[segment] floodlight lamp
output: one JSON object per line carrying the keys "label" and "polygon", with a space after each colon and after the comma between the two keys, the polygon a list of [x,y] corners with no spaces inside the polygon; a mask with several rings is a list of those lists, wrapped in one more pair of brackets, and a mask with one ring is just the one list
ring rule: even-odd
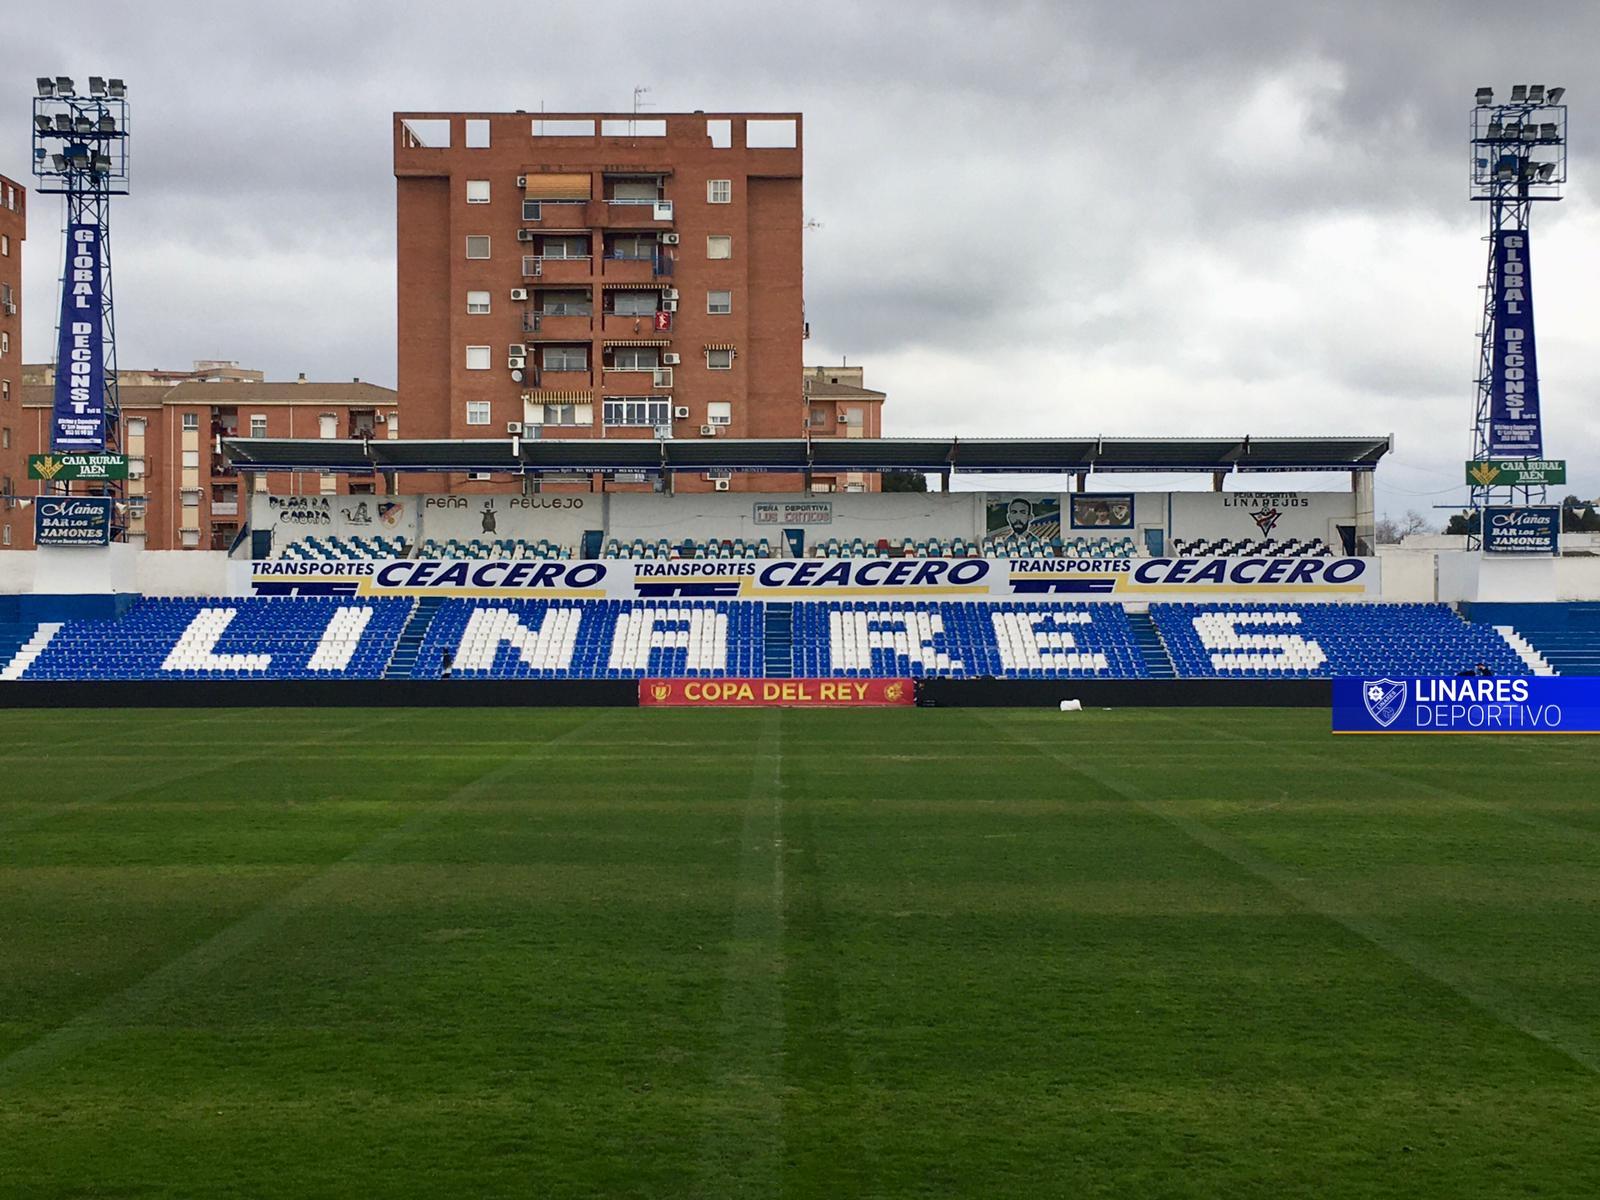
{"label": "floodlight lamp", "polygon": [[91,169],[96,173],[101,174],[109,174],[112,166],[111,158],[107,155],[103,154],[97,154],[93,156]]}
{"label": "floodlight lamp", "polygon": [[97,131],[103,134],[115,132],[116,126],[115,118],[108,113],[102,115],[98,118],[97,125]]}
{"label": "floodlight lamp", "polygon": [[34,118],[37,129],[41,132],[48,133],[53,130],[53,122],[50,116],[45,114],[36,114]]}
{"label": "floodlight lamp", "polygon": [[1525,141],[1534,141],[1539,139],[1540,135],[1539,126],[1531,123],[1522,127],[1522,139]]}
{"label": "floodlight lamp", "polygon": [[68,164],[65,155],[61,154],[53,154],[51,158],[52,165],[57,172],[65,172],[68,168]]}
{"label": "floodlight lamp", "polygon": [[1514,104],[1522,104],[1527,102],[1528,86],[1523,84],[1513,85],[1510,101]]}
{"label": "floodlight lamp", "polygon": [[103,77],[95,76],[91,76],[89,80],[89,89],[92,96],[104,95],[106,91],[106,82]]}
{"label": "floodlight lamp", "polygon": [[1555,169],[1556,164],[1552,162],[1547,162],[1539,165],[1538,176],[1540,182],[1548,182],[1552,179]]}
{"label": "floodlight lamp", "polygon": [[57,132],[65,133],[69,133],[73,131],[73,125],[72,114],[63,112],[55,114],[55,128]]}
{"label": "floodlight lamp", "polygon": [[93,123],[88,116],[79,114],[74,121],[74,131],[80,134],[86,134],[92,132],[93,128]]}
{"label": "floodlight lamp", "polygon": [[113,98],[123,98],[126,94],[126,86],[124,80],[117,78],[111,78],[108,83],[108,87],[109,95]]}
{"label": "floodlight lamp", "polygon": [[1545,101],[1545,85],[1539,84],[1529,86],[1528,95],[1528,100],[1530,104],[1539,105],[1543,105]]}
{"label": "floodlight lamp", "polygon": [[1485,86],[1480,87],[1476,90],[1475,99],[1477,106],[1486,106],[1492,105],[1493,95],[1493,91],[1491,87]]}
{"label": "floodlight lamp", "polygon": [[36,84],[39,97],[49,98],[54,95],[54,80],[50,77],[36,77]]}
{"label": "floodlight lamp", "polygon": [[1554,141],[1559,141],[1559,128],[1557,124],[1552,122],[1547,122],[1540,125],[1540,132],[1541,140]]}
{"label": "floodlight lamp", "polygon": [[62,97],[73,97],[75,93],[75,85],[73,80],[66,76],[56,76],[55,81],[55,92]]}
{"label": "floodlight lamp", "polygon": [[1501,138],[1503,134],[1503,124],[1499,121],[1492,121],[1487,125],[1486,136],[1489,140],[1497,140]]}

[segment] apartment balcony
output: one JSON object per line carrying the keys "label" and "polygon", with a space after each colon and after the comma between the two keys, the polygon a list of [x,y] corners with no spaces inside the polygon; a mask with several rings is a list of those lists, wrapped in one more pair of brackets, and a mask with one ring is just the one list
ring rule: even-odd
{"label": "apartment balcony", "polygon": [[528,340],[543,340],[581,342],[591,340],[594,330],[594,318],[590,315],[548,315],[537,312],[529,311],[524,313],[522,329],[525,334],[536,335]]}
{"label": "apartment balcony", "polygon": [[594,199],[588,202],[584,219],[587,227],[603,229],[669,229],[674,221],[674,206],[671,200]]}
{"label": "apartment balcony", "polygon": [[534,255],[524,255],[522,261],[522,276],[528,280],[538,280],[547,284],[590,283],[593,268],[592,260],[588,257],[576,258],[551,258]]}
{"label": "apartment balcony", "polygon": [[670,338],[670,331],[658,331],[655,324],[655,314],[653,313],[636,315],[609,313],[603,314],[602,329],[604,336],[618,338],[660,340],[664,342]]}
{"label": "apartment balcony", "polygon": [[233,517],[239,515],[239,504],[237,500],[212,500],[210,507],[212,517]]}
{"label": "apartment balcony", "polygon": [[563,391],[592,388],[593,384],[593,372],[587,367],[580,369],[565,369],[557,368],[541,368],[530,382],[531,386],[545,391]]}
{"label": "apartment balcony", "polygon": [[663,274],[670,274],[670,265],[666,272],[662,271],[662,255],[633,258],[608,258],[602,261],[601,273],[607,283],[650,283],[659,280]]}
{"label": "apartment balcony", "polygon": [[[630,396],[652,394],[660,390],[657,380],[662,368],[647,368],[639,369],[606,367],[602,372],[602,391],[609,395]],[[665,373],[670,378],[670,368]]]}

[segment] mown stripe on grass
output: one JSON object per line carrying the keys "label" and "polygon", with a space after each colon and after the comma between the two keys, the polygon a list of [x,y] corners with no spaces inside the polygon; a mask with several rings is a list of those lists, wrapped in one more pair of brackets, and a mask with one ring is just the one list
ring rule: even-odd
{"label": "mown stripe on grass", "polygon": [[1548,1046],[1587,1071],[1600,1075],[1600,1043],[1591,1031],[1539,1008],[1521,995],[1479,975],[1470,966],[1438,954],[1368,914],[1351,910],[1347,898],[1297,875],[1233,837],[1152,796],[1139,787],[1077,759],[1062,755],[1052,746],[1020,735],[985,713],[981,718],[1006,738],[1115,793],[1143,811],[1179,830],[1189,839],[1265,883],[1306,910],[1340,926],[1378,948],[1421,975],[1445,987],[1491,1018]]}
{"label": "mown stripe on grass", "polygon": [[502,782],[516,777],[533,757],[550,746],[571,741],[618,710],[601,710],[601,714],[550,739],[521,745],[515,756],[480,772],[444,798],[366,842],[342,858],[265,902],[117,993],[0,1060],[0,1085],[48,1067],[106,1038],[115,1036],[119,1029],[161,1009],[166,1001],[180,994],[280,929],[298,909],[327,900],[358,871],[381,861],[397,847],[433,827],[457,809]]}
{"label": "mown stripe on grass", "polygon": [[785,904],[782,759],[782,709],[765,711],[753,755],[750,785],[743,808],[732,919],[727,945],[718,1033],[719,1054],[711,1069],[711,1086],[720,1093],[702,1143],[696,1194],[707,1197],[772,1196],[779,1194],[784,1153],[782,1088],[785,1021],[783,992]]}

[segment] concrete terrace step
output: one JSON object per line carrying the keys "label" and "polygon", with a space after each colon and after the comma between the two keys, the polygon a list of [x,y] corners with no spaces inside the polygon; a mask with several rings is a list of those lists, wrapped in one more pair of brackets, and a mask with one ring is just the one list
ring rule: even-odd
{"label": "concrete terrace step", "polygon": [[793,604],[773,602],[767,604],[763,615],[764,635],[764,675],[768,678],[791,678],[793,674]]}
{"label": "concrete terrace step", "polygon": [[418,599],[397,641],[383,674],[384,679],[410,679],[427,631],[443,602],[443,597],[427,596]]}
{"label": "concrete terrace step", "polygon": [[1126,614],[1134,635],[1134,641],[1149,677],[1163,679],[1176,678],[1176,672],[1169,653],[1148,611],[1130,611]]}

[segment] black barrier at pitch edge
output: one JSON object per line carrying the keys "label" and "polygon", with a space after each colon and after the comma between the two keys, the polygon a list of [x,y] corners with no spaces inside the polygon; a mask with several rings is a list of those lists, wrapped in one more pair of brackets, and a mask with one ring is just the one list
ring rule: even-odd
{"label": "black barrier at pitch edge", "polygon": [[[637,680],[368,680],[118,681],[21,681],[0,684],[0,708],[343,707],[560,707],[638,706]],[[933,707],[1057,707],[1062,699],[1078,699],[1087,707],[1330,707],[1331,680],[1072,680],[924,679],[918,685],[918,704]]]}

